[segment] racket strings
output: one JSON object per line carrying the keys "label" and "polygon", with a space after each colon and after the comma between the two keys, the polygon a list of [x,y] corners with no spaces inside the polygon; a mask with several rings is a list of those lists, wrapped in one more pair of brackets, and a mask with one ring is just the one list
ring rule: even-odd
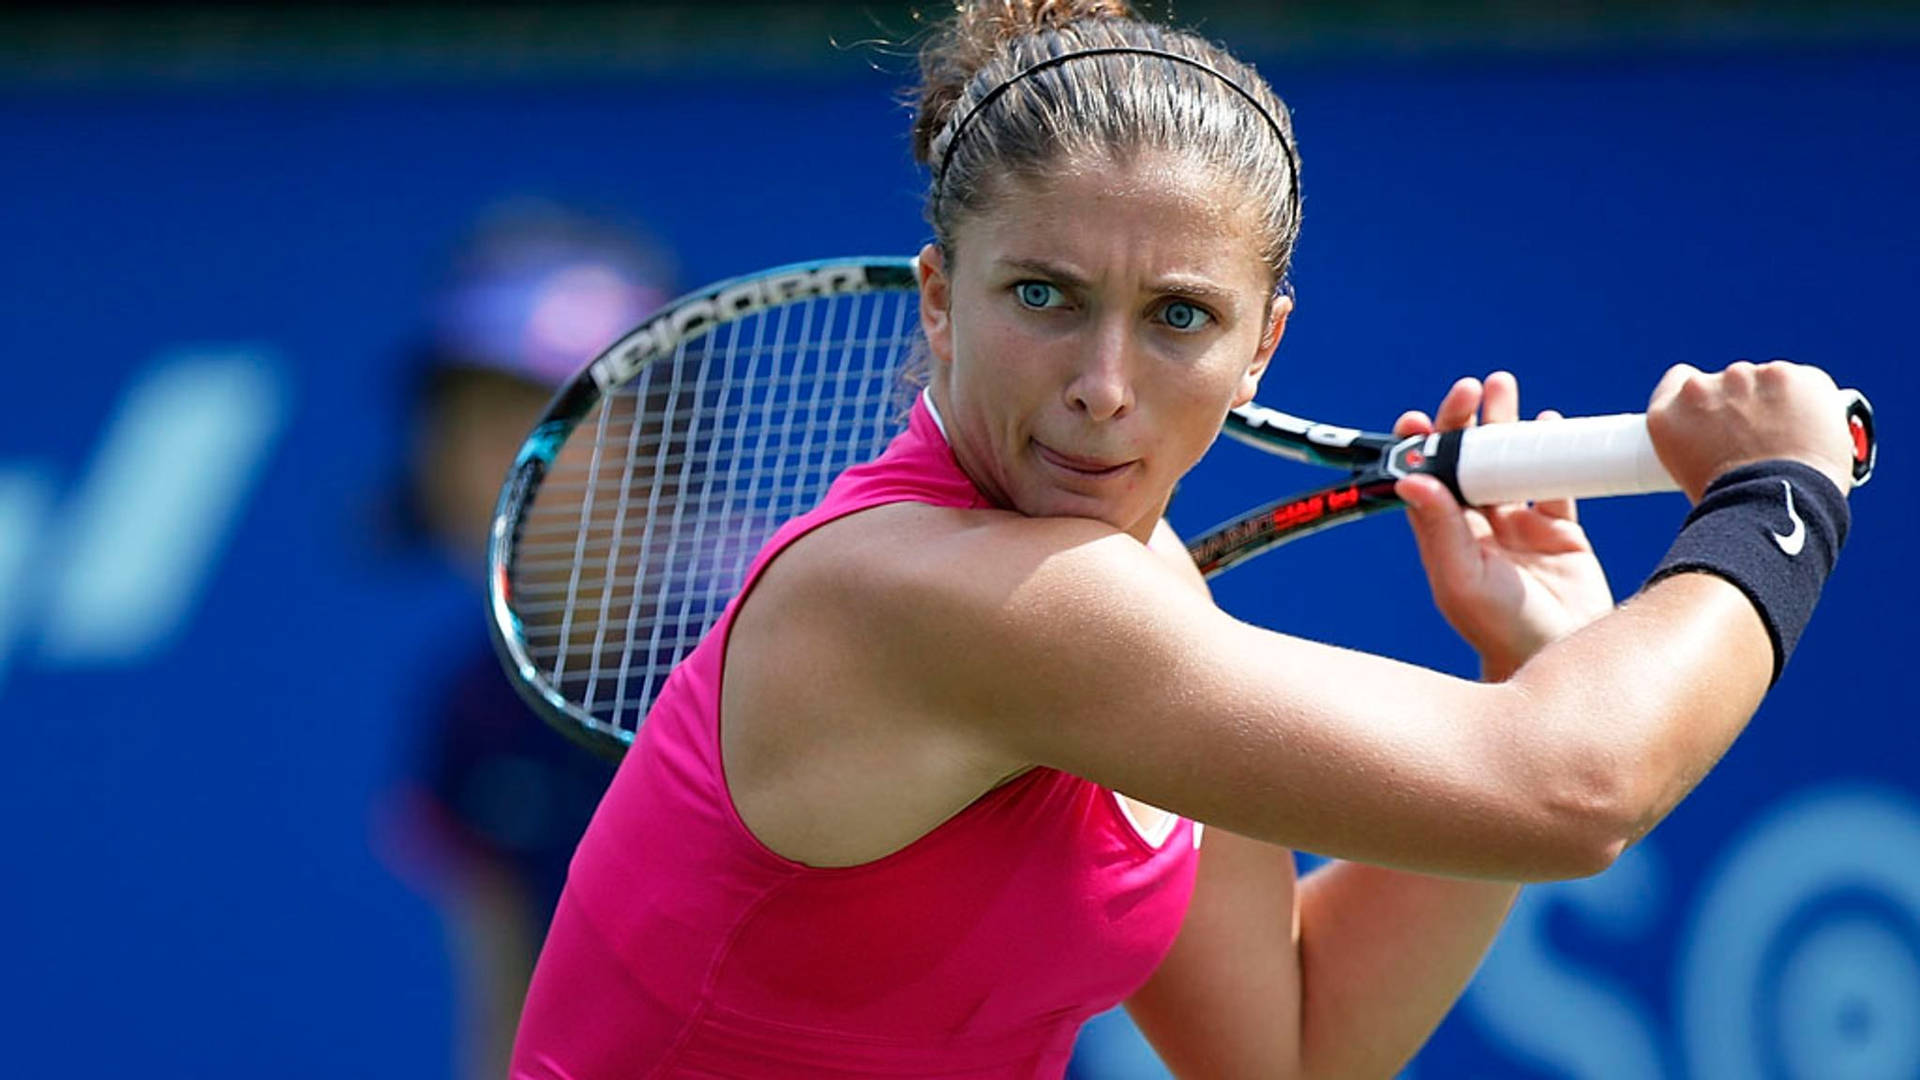
{"label": "racket strings", "polygon": [[630,739],[672,669],[701,639],[742,584],[753,556],[780,524],[811,509],[842,470],[879,454],[905,412],[897,374],[917,337],[914,297],[908,292],[804,299],[720,325],[641,369],[630,382],[606,394],[559,447],[521,520],[508,561],[511,603],[533,664],[590,727]]}

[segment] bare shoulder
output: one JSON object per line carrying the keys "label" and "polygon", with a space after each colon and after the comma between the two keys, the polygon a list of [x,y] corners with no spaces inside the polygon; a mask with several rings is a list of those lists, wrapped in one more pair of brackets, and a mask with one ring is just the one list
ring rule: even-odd
{"label": "bare shoulder", "polygon": [[955,721],[970,712],[940,689],[977,679],[983,614],[1008,587],[1011,565],[1045,563],[1048,554],[1102,538],[1113,531],[1088,521],[1036,521],[1008,513],[901,503],[877,507],[831,522],[793,543],[769,565],[736,616],[728,646],[722,706],[723,752],[735,804],[754,834],[779,854],[815,865],[850,865],[900,848],[1031,763],[975,726]]}
{"label": "bare shoulder", "polygon": [[849,519],[845,532],[813,550],[816,561],[801,571],[819,591],[815,598],[865,644],[866,678],[878,685],[896,684],[907,698],[932,700],[938,721],[980,737],[1010,759],[1055,764],[1035,756],[1035,747],[1004,735],[1037,709],[1055,713],[1060,695],[1076,693],[1069,685],[1130,650],[1160,655],[1194,647],[1193,632],[1228,621],[1211,603],[1189,561],[1170,557],[1158,535],[1149,546],[1098,522],[1074,518],[1029,518],[1007,513],[914,508],[864,522]]}
{"label": "bare shoulder", "polygon": [[948,804],[955,784],[974,793],[1031,765],[1051,765],[1107,784],[1102,743],[1126,757],[1125,741],[1154,736],[1129,724],[1129,714],[1149,714],[1157,725],[1179,720],[1160,700],[1210,636],[1217,639],[1237,625],[1212,606],[1190,564],[1182,561],[1170,532],[1146,546],[1102,523],[1072,518],[1029,518],[1003,512],[895,504],[840,519],[796,542],[775,561],[740,612],[729,649],[726,707],[729,755],[741,749],[748,731],[779,766],[818,769],[824,752],[861,777],[907,775],[903,786]]}
{"label": "bare shoulder", "polygon": [[950,661],[965,673],[971,653],[944,653],[928,648],[944,642],[973,644],[1003,634],[1055,636],[1053,621],[1078,608],[1096,619],[1135,590],[1182,589],[1184,580],[1163,555],[1102,523],[1076,518],[1030,518],[1007,512],[900,503],[876,508],[829,523],[794,544],[771,566],[748,607],[777,608],[789,619],[797,617],[830,637],[853,638],[868,668],[864,675],[875,683],[936,677]]}

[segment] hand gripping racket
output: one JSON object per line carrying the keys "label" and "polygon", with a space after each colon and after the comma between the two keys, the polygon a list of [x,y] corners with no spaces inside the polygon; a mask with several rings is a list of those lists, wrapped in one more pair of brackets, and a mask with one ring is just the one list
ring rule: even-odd
{"label": "hand gripping racket", "polygon": [[[900,427],[914,392],[899,376],[918,338],[917,274],[910,258],[854,258],[792,265],[733,279],[690,293],[648,318],[586,366],[560,390],[519,451],[498,502],[489,540],[489,601],[493,638],[513,683],[545,720],[597,751],[616,757],[628,746],[672,667],[695,646],[737,591],[754,554],[781,523],[812,508],[841,470],[877,455]],[[1227,416],[1224,433],[1278,455],[1347,472],[1338,484],[1255,508],[1190,541],[1190,552],[1208,575],[1301,536],[1399,505],[1393,481],[1413,471],[1436,475],[1468,504],[1674,490],[1652,451],[1643,416],[1630,415],[1502,424],[1409,438],[1319,423],[1250,403]],[[1875,459],[1872,413],[1864,397],[1850,392],[1847,406],[1856,444],[1855,483],[1865,483]]]}
{"label": "hand gripping racket", "polygon": [[[1643,414],[1623,414],[1507,423],[1406,437],[1317,423],[1253,403],[1231,411],[1222,432],[1242,442],[1296,461],[1349,470],[1349,479],[1323,489],[1285,498],[1251,510],[1213,528],[1187,545],[1197,564],[1208,577],[1284,542],[1379,511],[1404,506],[1392,490],[1399,477],[1422,472],[1440,479],[1463,504],[1473,506],[1563,498],[1583,498],[1680,490],[1656,457]],[[1878,456],[1871,404],[1859,391],[1841,391],[1854,446],[1853,483],[1856,488],[1870,478]]]}

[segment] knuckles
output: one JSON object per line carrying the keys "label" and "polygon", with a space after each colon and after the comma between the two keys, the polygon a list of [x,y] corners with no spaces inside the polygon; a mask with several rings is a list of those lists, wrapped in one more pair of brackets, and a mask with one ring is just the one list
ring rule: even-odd
{"label": "knuckles", "polygon": [[1694,370],[1684,376],[1679,385],[1676,399],[1679,404],[1695,408],[1703,408],[1711,405],[1721,396],[1720,385],[1724,380],[1718,377]]}
{"label": "knuckles", "polygon": [[1819,368],[1777,357],[1761,363],[1743,359],[1734,361],[1718,373],[1707,373],[1683,364],[1671,367],[1661,381],[1663,393],[1657,392],[1649,411],[1658,411],[1661,406],[1701,409],[1740,407],[1756,397],[1772,400],[1805,394],[1810,396],[1837,388],[1830,377]]}
{"label": "knuckles", "polygon": [[1669,369],[1648,407],[1648,428],[1663,459],[1690,495],[1725,468],[1766,457],[1787,456],[1824,468],[1843,449],[1850,468],[1851,443],[1841,423],[1835,382],[1823,369],[1776,357],[1762,363],[1738,359],[1721,371],[1707,374],[1682,364]]}

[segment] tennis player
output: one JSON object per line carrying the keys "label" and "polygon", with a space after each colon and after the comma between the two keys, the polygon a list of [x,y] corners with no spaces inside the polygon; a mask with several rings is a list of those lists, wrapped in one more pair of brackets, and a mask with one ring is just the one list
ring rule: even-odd
{"label": "tennis player", "polygon": [[[914,145],[931,173],[920,297],[931,379],[901,438],[767,544],[734,605],[671,678],[581,842],[527,1001],[513,1064],[516,1077],[1060,1077],[1082,1021],[1122,1000],[1173,1071],[1187,1076],[1389,1076],[1413,1055],[1461,991],[1523,882],[1595,874],[1663,817],[1718,759],[1755,709],[1808,616],[1846,528],[1850,451],[1834,384],[1818,370],[1786,363],[1670,372],[1652,394],[1649,426],[1662,459],[1697,505],[1653,582],[1617,610],[1569,504],[1461,512],[1437,482],[1402,481],[1437,602],[1485,664],[1478,683],[1245,625],[1217,609],[1162,515],[1175,482],[1209,447],[1229,407],[1252,398],[1292,309],[1283,281],[1299,224],[1298,162],[1286,109],[1252,69],[1199,38],[1136,20],[1112,0],[970,3],[926,45]],[[1403,415],[1401,432],[1516,418],[1518,386],[1502,374],[1453,386],[1434,417]],[[1292,847],[1346,858],[1296,882]]]}

